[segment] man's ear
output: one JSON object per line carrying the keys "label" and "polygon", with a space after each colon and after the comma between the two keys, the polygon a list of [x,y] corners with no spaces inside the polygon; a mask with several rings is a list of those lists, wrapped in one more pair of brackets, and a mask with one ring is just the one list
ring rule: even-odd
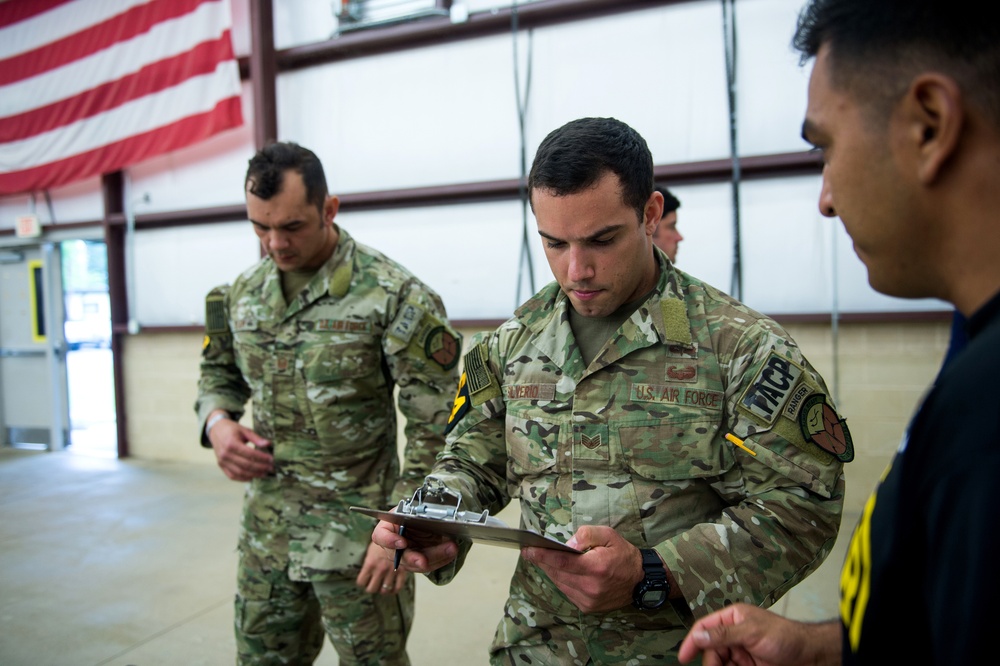
{"label": "man's ear", "polygon": [[903,117],[908,127],[907,138],[916,150],[918,179],[925,184],[932,184],[940,177],[946,164],[958,148],[965,122],[964,100],[960,88],[951,77],[932,72],[919,75],[912,82],[902,102]]}
{"label": "man's ear", "polygon": [[664,205],[664,200],[662,194],[654,190],[647,201],[644,210],[644,217],[643,221],[647,235],[652,236],[656,229],[661,217]]}
{"label": "man's ear", "polygon": [[323,216],[323,220],[325,224],[332,224],[333,221],[339,209],[340,202],[339,197],[332,195],[328,195],[324,201]]}

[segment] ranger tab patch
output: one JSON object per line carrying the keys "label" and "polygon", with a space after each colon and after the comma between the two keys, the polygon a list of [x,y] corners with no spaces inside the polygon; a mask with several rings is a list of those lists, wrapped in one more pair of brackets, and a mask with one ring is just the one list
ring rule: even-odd
{"label": "ranger tab patch", "polygon": [[803,371],[801,368],[786,358],[772,351],[758,374],[741,397],[738,408],[768,426],[773,424],[793,392]]}
{"label": "ranger tab patch", "polygon": [[825,396],[821,394],[812,394],[803,402],[799,416],[799,424],[804,437],[843,462],[851,462],[854,458],[854,451],[852,438],[846,423],[826,401]]}

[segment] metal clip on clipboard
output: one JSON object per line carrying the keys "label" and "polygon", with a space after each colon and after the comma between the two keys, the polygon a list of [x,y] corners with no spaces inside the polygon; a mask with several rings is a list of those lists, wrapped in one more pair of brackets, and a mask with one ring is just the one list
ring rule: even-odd
{"label": "metal clip on clipboard", "polygon": [[416,490],[410,500],[402,500],[397,504],[396,514],[416,516],[437,520],[449,520],[466,524],[475,524],[506,528],[507,526],[502,520],[490,516],[488,509],[479,513],[461,510],[462,494],[446,488],[430,490],[425,486]]}
{"label": "metal clip on clipboard", "polygon": [[582,552],[534,531],[508,527],[503,521],[490,515],[488,509],[481,512],[461,510],[462,494],[446,488],[429,489],[426,485],[415,491],[410,500],[401,500],[393,512],[351,506],[351,510],[416,531],[469,539],[474,542],[513,548],[525,546],[541,547],[575,553]]}

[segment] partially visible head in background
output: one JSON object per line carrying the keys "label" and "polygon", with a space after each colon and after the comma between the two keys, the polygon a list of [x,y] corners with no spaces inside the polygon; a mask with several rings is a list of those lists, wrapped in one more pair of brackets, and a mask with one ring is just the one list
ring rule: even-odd
{"label": "partially visible head in background", "polygon": [[656,186],[654,190],[661,194],[664,201],[662,217],[652,237],[654,244],[666,254],[672,263],[675,263],[679,244],[684,238],[677,229],[678,217],[677,211],[681,205],[679,200],[666,188],[662,186]]}

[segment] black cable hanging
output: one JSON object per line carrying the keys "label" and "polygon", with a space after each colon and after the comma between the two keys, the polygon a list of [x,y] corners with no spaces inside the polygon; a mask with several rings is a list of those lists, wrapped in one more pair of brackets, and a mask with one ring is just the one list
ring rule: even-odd
{"label": "black cable hanging", "polygon": [[735,9],[735,0],[722,0],[724,41],[727,81],[727,91],[729,111],[729,132],[732,167],[731,191],[732,195],[734,239],[733,262],[733,270],[731,278],[730,294],[738,300],[742,300],[742,267],[740,209],[740,190],[741,172],[737,141],[736,51],[737,47]]}
{"label": "black cable hanging", "polygon": [[520,78],[520,66],[518,54],[518,18],[517,1],[512,4],[511,16],[514,68],[514,82],[519,126],[520,144],[520,168],[519,193],[522,209],[522,231],[521,248],[518,261],[517,281],[515,299],[515,308],[524,300],[521,295],[522,291],[522,278],[526,266],[530,290],[528,297],[536,292],[533,263],[530,249],[532,240],[528,224],[527,155],[525,132],[525,119],[531,86],[533,30],[527,31],[528,49],[526,67],[526,79],[524,97],[522,101]]}

